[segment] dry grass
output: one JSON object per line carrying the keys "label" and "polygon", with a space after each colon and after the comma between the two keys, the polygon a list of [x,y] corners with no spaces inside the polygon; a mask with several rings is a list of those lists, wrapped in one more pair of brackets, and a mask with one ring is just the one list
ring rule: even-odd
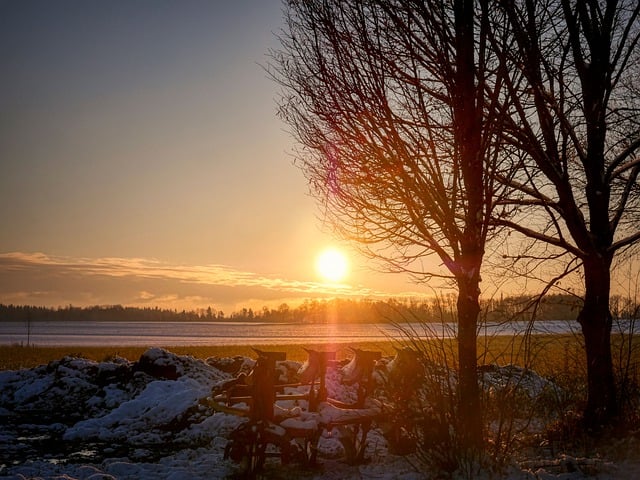
{"label": "dry grass", "polygon": [[[566,372],[584,368],[584,351],[580,336],[568,335],[536,335],[524,338],[507,336],[480,337],[478,341],[479,364],[515,364],[530,367],[544,375],[561,370]],[[99,361],[119,356],[133,361],[137,360],[149,347],[81,347],[1,345],[0,350],[0,370],[11,370],[34,367],[69,355]],[[288,359],[302,361],[308,357],[305,348],[336,351],[338,360],[353,357],[350,348],[379,351],[386,355],[395,354],[393,347],[397,342],[383,341],[381,342],[368,342],[329,344],[293,344],[256,346],[264,350],[286,352]],[[189,355],[197,358],[241,356],[256,357],[255,353],[249,345],[242,346],[168,346],[162,347],[179,355]],[[455,364],[456,348],[454,340],[428,340],[429,348],[436,354],[430,359]],[[632,362],[640,366],[640,339],[634,339],[636,344]],[[617,350],[616,337],[613,337],[614,355]]]}
{"label": "dry grass", "polygon": [[[4,345],[0,347],[0,370],[13,370],[38,366],[63,357],[67,355],[100,361],[119,356],[132,361],[137,360],[149,347],[128,347],[116,346],[112,347],[74,346],[65,347],[59,346],[37,346]],[[360,342],[362,343],[275,345],[255,346],[266,351],[279,351],[286,352],[288,359],[301,361],[307,359],[307,354],[304,348],[336,351],[338,359],[351,358],[350,347],[368,350],[382,351],[384,355],[392,355],[394,351],[391,342]],[[202,359],[215,356],[222,357],[229,357],[237,355],[252,357],[257,356],[250,345],[244,346],[165,346],[164,348],[178,355],[188,355]]]}

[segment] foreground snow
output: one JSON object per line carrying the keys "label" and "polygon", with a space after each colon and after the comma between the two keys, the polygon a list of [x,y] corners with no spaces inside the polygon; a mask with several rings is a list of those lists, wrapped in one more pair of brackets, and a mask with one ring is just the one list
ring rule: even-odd
{"label": "foreground snow", "polygon": [[[238,371],[248,371],[254,362],[246,358],[201,360],[175,355],[162,349],[150,349],[136,363],[119,358],[99,363],[68,357],[34,369],[0,372],[0,477],[16,479],[37,478],[92,479],[221,479],[240,475],[241,468],[223,457],[228,434],[243,421],[240,417],[212,411],[211,402],[212,389],[231,379]],[[344,463],[341,443],[329,432],[322,437],[319,444],[320,465],[313,469],[292,465],[283,466],[275,459],[265,466],[265,478],[346,479],[376,478],[381,479],[407,479],[430,478],[429,472],[416,471],[414,458],[389,454],[382,432],[375,428],[368,435],[367,465],[351,466]],[[625,444],[630,451],[626,462],[614,464],[602,458],[580,459],[564,456],[515,464],[502,478],[517,479],[557,479],[570,480],[582,478],[617,479],[640,478],[640,444]],[[349,402],[355,391],[340,384],[338,372],[330,371],[327,380],[330,395]],[[301,366],[299,362],[284,362],[279,366],[285,378]],[[541,385],[541,379],[534,379],[530,388],[534,393]],[[494,375],[497,389],[500,381],[495,372],[486,372],[489,379]]]}

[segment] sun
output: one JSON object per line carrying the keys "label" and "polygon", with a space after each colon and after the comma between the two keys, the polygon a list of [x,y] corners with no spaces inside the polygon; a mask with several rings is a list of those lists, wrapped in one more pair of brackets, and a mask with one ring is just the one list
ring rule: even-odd
{"label": "sun", "polygon": [[327,281],[334,283],[338,283],[345,279],[348,273],[349,263],[345,254],[334,248],[327,248],[318,255],[316,262],[316,270],[321,277]]}

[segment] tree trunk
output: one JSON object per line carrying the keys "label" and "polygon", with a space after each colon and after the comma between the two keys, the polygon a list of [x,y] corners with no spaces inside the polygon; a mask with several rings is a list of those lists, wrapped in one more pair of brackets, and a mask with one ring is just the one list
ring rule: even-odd
{"label": "tree trunk", "polygon": [[458,287],[457,309],[458,313],[458,350],[459,372],[458,408],[459,412],[459,434],[463,448],[480,450],[483,444],[481,407],[477,374],[477,324],[480,311],[479,300],[480,291],[479,286],[484,244],[483,228],[485,199],[484,192],[485,167],[482,149],[482,110],[477,101],[478,92],[474,45],[474,0],[457,0],[454,2],[456,41],[455,83],[456,89],[453,99],[454,125],[456,145],[459,150],[459,169],[462,175],[466,198],[466,208],[463,234],[460,240],[460,254],[456,260],[455,274]]}
{"label": "tree trunk", "polygon": [[459,373],[458,406],[460,424],[459,432],[463,447],[476,449],[482,447],[482,417],[477,372],[477,323],[480,310],[479,301],[479,292],[478,283],[464,279],[458,281],[459,289],[457,304],[458,316],[458,351]]}
{"label": "tree trunk", "polygon": [[578,316],[584,338],[587,363],[588,389],[588,400],[584,415],[585,426],[594,431],[599,430],[602,426],[611,424],[617,417],[616,387],[613,369],[611,347],[611,341],[612,319],[609,307],[610,287],[610,274],[611,258],[599,256],[594,256],[585,259],[584,264],[585,284],[586,288],[584,305]]}

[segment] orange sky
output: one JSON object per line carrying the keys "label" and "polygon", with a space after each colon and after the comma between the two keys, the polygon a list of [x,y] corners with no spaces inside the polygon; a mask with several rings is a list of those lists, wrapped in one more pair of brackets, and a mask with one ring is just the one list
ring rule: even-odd
{"label": "orange sky", "polygon": [[[321,229],[316,203],[309,197],[302,173],[292,165],[293,141],[275,115],[277,86],[264,75],[267,49],[278,45],[274,35],[281,27],[280,0],[159,2],[150,0],[99,2],[10,0],[0,3],[0,108],[4,111],[0,123],[0,224],[0,303],[51,305],[125,304],[183,308],[215,307],[227,311],[247,306],[293,302],[319,295],[332,295],[314,272],[315,255],[337,241]],[[373,273],[371,266],[351,253],[351,273],[336,293],[352,295],[427,295],[427,290],[398,275]]]}

